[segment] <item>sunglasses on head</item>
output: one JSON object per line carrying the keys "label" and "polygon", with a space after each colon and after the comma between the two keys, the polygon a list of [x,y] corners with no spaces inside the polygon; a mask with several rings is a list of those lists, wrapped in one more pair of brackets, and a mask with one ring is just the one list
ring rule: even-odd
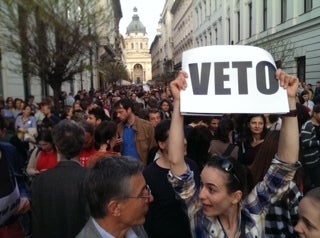
{"label": "sunglasses on head", "polygon": [[242,184],[240,180],[236,174],[235,171],[233,163],[228,159],[226,158],[220,158],[218,159],[217,160],[217,161],[220,167],[225,171],[230,174],[238,181],[240,185]]}

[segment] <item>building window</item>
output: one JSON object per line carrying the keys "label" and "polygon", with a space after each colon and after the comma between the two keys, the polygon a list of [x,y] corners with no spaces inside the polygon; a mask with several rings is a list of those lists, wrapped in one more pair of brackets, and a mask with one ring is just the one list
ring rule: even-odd
{"label": "building window", "polygon": [[140,43],[140,49],[143,49],[143,45],[144,44]]}
{"label": "building window", "polygon": [[267,0],[263,0],[263,31],[266,31],[267,27]]}
{"label": "building window", "polygon": [[207,8],[206,1],[205,0],[203,1],[204,7],[204,16],[206,19],[207,13]]}
{"label": "building window", "polygon": [[311,11],[313,6],[313,0],[304,0],[304,13]]}
{"label": "building window", "polygon": [[131,49],[134,49],[134,45],[135,44],[131,43]]}
{"label": "building window", "polygon": [[287,0],[281,0],[281,23],[284,23],[287,19]]}
{"label": "building window", "polygon": [[237,37],[237,41],[240,42],[240,11],[238,11],[237,14],[237,25],[238,31],[237,34],[238,32]]}
{"label": "building window", "polygon": [[231,39],[231,27],[230,18],[227,19],[228,31],[228,41],[230,45]]}
{"label": "building window", "polygon": [[215,31],[215,43],[217,46],[218,42],[218,31],[216,27],[214,31]]}
{"label": "building window", "polygon": [[196,13],[196,26],[198,27],[200,25],[199,20],[199,13],[198,8],[195,9]]}
{"label": "building window", "polygon": [[305,78],[306,64],[306,60],[305,56],[301,56],[303,57],[299,57],[296,59],[297,63],[297,75],[300,81],[301,82],[305,82]]}
{"label": "building window", "polygon": [[202,7],[200,3],[199,8],[199,23],[202,24],[203,20],[203,16]]}
{"label": "building window", "polygon": [[249,37],[253,36],[252,35],[252,3],[250,3],[248,4],[249,12]]}

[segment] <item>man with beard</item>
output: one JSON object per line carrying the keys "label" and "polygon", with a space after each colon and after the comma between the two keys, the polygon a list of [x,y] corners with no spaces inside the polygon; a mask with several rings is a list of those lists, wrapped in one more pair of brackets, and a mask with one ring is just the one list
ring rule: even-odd
{"label": "man with beard", "polygon": [[144,120],[135,115],[134,109],[134,103],[130,99],[124,98],[115,103],[114,107],[116,111],[116,115],[120,122],[118,123],[117,130],[117,135],[122,138],[122,143],[120,151],[122,155],[131,156],[142,161],[145,166],[147,163],[147,159],[150,149],[157,145],[154,136],[154,129],[152,125],[149,121]]}

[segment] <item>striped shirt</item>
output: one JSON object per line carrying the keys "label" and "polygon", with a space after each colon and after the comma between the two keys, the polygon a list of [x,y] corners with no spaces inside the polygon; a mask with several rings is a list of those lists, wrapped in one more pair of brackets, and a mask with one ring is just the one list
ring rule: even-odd
{"label": "striped shirt", "polygon": [[317,135],[317,131],[319,130],[319,126],[317,126],[313,125],[311,120],[309,120],[302,125],[300,137],[301,142],[303,159],[302,162],[307,165],[311,165],[310,166],[319,162],[320,152],[320,139]]}

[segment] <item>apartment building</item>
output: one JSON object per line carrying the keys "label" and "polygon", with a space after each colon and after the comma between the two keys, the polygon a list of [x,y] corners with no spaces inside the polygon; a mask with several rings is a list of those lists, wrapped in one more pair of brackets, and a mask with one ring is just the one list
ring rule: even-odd
{"label": "apartment building", "polygon": [[[316,0],[202,0],[177,0],[171,5],[170,12],[172,19],[171,29],[173,33],[171,38],[167,37],[161,32],[168,32],[168,24],[162,24],[159,31],[162,44],[158,48],[164,48],[164,44],[172,46],[174,70],[180,69],[181,61],[181,56],[183,51],[191,48],[212,45],[251,45],[263,48],[270,52],[274,58],[288,73],[295,74],[299,77],[300,81],[310,83],[314,86],[320,78],[320,1]],[[167,59],[168,55],[164,54],[158,61]]]}

